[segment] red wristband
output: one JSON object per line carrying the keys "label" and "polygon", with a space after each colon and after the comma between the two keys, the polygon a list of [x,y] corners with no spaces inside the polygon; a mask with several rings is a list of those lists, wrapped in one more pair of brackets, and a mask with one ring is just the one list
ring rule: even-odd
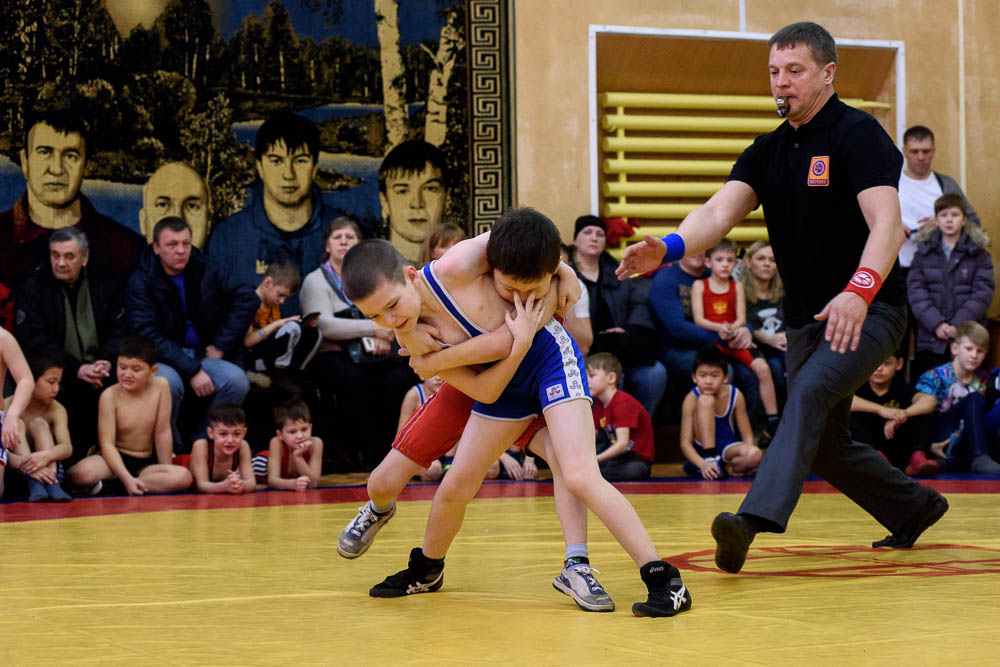
{"label": "red wristband", "polygon": [[875,270],[864,267],[859,267],[850,280],[844,291],[858,294],[870,305],[882,284],[882,278]]}

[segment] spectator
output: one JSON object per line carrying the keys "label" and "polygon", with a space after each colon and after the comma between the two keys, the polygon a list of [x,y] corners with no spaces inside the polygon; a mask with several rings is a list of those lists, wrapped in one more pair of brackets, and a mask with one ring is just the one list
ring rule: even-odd
{"label": "spectator", "polygon": [[910,418],[905,409],[912,405],[916,391],[898,372],[902,369],[905,358],[901,351],[896,351],[878,367],[866,383],[857,390],[852,400],[850,423],[852,437],[877,449],[895,466],[902,469],[910,476],[934,476],[939,471],[939,464],[928,457],[929,443],[927,416],[920,415]]}
{"label": "spectator", "polygon": [[776,394],[769,367],[762,354],[754,348],[733,348],[728,344],[737,331],[746,325],[746,310],[743,284],[732,279],[732,270],[736,263],[736,244],[731,240],[724,238],[706,252],[706,262],[710,271],[709,277],[694,282],[691,292],[692,318],[697,325],[716,333],[721,340],[716,342],[716,347],[729,358],[737,361],[756,375],[768,423],[762,435],[763,447],[773,439],[779,420]]}
{"label": "spectator", "polygon": [[0,214],[0,282],[15,290],[38,267],[44,264],[48,256],[48,238],[53,230],[74,225],[85,233],[95,256],[107,272],[120,283],[124,283],[136,265],[143,246],[141,236],[97,211],[80,189],[88,155],[85,128],[77,115],[68,111],[48,111],[29,117],[25,123],[24,146],[20,153],[21,168],[27,183],[26,190],[11,209]]}
{"label": "spectator", "polygon": [[696,353],[692,366],[692,380],[695,385],[685,398],[682,407],[680,446],[685,457],[684,470],[689,475],[710,480],[719,479],[728,475],[742,476],[754,471],[760,463],[762,452],[753,442],[753,435],[744,401],[738,389],[728,383],[728,363],[724,354],[714,345],[703,348]]}
{"label": "spectator", "polygon": [[117,383],[101,393],[99,412],[100,453],[86,457],[68,470],[67,477],[72,485],[93,495],[101,491],[104,481],[118,478],[129,496],[149,493],[174,493],[188,488],[193,480],[187,469],[173,464],[173,445],[170,422],[170,390],[166,380],[156,376],[157,347],[150,339],[140,336],[130,336],[122,340],[116,362]]}
{"label": "spectator", "polygon": [[617,389],[622,370],[620,362],[610,353],[598,353],[586,357],[587,376],[593,400],[592,409],[595,427],[597,431],[597,459],[602,476],[610,482],[631,481],[643,481],[649,478],[655,455],[655,448],[652,423],[649,414],[637,400],[627,393]]}
{"label": "spectator", "polygon": [[637,398],[651,416],[655,413],[666,387],[667,370],[657,358],[656,332],[648,301],[650,278],[634,277],[620,282],[614,273],[618,263],[606,250],[606,223],[600,217],[585,215],[576,219],[571,264],[586,286],[590,304],[590,315],[593,337],[590,353],[609,352],[622,362],[625,374],[625,388]]}
{"label": "spectator", "polygon": [[985,325],[987,312],[993,298],[994,286],[993,263],[988,249],[989,239],[979,226],[967,226],[963,199],[959,195],[950,194],[941,196],[934,204],[936,224],[912,236],[918,244],[907,279],[908,300],[916,322],[916,352],[912,367],[917,377],[925,371],[950,361],[949,342],[954,339],[959,324],[971,320]]}
{"label": "spectator", "polygon": [[267,484],[271,489],[288,490],[302,492],[317,486],[320,477],[323,454],[323,441],[318,437],[312,435],[311,415],[307,406],[302,401],[294,401],[277,406],[274,412],[277,430],[275,437],[271,438],[267,452],[254,457],[254,468],[259,477],[262,472],[266,475]]}
{"label": "spectator", "polygon": [[[698,326],[692,321],[691,289],[696,280],[708,277],[704,253],[697,253],[683,258],[660,270],[654,275],[649,293],[649,303],[655,320],[660,346],[660,357],[669,374],[686,393],[691,384],[691,370],[698,350],[707,345],[713,345],[721,340],[717,334]],[[744,395],[749,415],[761,414],[760,398],[756,376],[746,368],[737,364],[728,375]],[[739,327],[728,344],[739,349],[749,348],[752,344],[752,335],[749,327]]]}
{"label": "spectator", "polygon": [[[19,452],[22,456],[13,456],[11,462],[23,475],[28,486],[29,502],[49,501],[64,502],[72,500],[56,480],[61,479],[62,462],[70,457],[73,450],[67,425],[66,409],[55,400],[58,393],[62,370],[58,360],[32,356],[28,362],[32,375],[37,378],[32,396],[21,417],[25,430],[24,446]],[[14,399],[10,396],[5,402],[5,409]]]}
{"label": "spectator", "polygon": [[[206,253],[238,281],[252,288],[260,283],[269,264],[280,259],[291,259],[303,276],[317,268],[324,259],[323,234],[327,224],[344,213],[324,203],[316,183],[320,142],[318,129],[312,121],[291,112],[279,112],[267,119],[257,133],[255,150],[256,168],[260,181],[255,187],[248,206],[217,224],[207,242]],[[299,314],[299,300],[294,294],[283,306],[282,311],[285,315]]]}
{"label": "spectator", "polygon": [[253,492],[256,486],[250,447],[245,438],[247,430],[245,413],[239,406],[228,404],[219,404],[210,411],[206,438],[197,440],[193,443],[189,465],[196,489],[203,493],[220,493],[239,494]]}
{"label": "spectator", "polygon": [[780,277],[777,272],[773,251],[768,241],[756,241],[748,248],[743,259],[743,269],[740,275],[746,299],[747,321],[757,347],[767,360],[780,403],[786,388],[786,360],[787,340],[782,301],[784,292]]}
{"label": "spectator", "polygon": [[11,291],[7,286],[0,283],[0,327],[10,332],[13,332],[14,324],[14,300]]}
{"label": "spectator", "polygon": [[[564,317],[563,325],[567,332],[573,337],[584,356],[588,355],[594,339],[594,335],[590,317],[590,303],[589,294],[586,286],[579,274],[575,274],[580,290],[581,296],[566,313]],[[569,245],[561,248],[560,258],[563,264],[570,265],[569,253],[573,246]]]}
{"label": "spectator", "polygon": [[944,194],[954,194],[961,198],[969,221],[979,226],[981,221],[958,184],[951,177],[931,170],[931,165],[935,150],[935,139],[932,131],[925,126],[916,125],[907,129],[903,136],[903,154],[905,158],[905,165],[900,177],[898,192],[903,226],[907,238],[900,249],[899,256],[900,265],[907,270],[911,265],[918,245],[912,235],[932,224],[935,219],[934,202]]}
{"label": "spectator", "polygon": [[270,265],[255,292],[260,304],[249,329],[244,336],[244,346],[249,349],[255,373],[281,369],[304,370],[317,350],[320,342],[320,336],[316,328],[319,313],[312,313],[304,320],[299,314],[281,318],[280,307],[286,300],[299,291],[301,280],[296,266],[289,260],[278,260]]}
{"label": "spectator", "polygon": [[986,402],[985,395],[987,375],[981,368],[990,341],[986,328],[975,322],[966,322],[959,325],[954,341],[950,344],[953,361],[927,371],[919,378],[913,403],[904,410],[908,417],[931,413],[931,453],[941,461],[946,470],[970,470],[975,473],[1000,473],[995,440],[986,431]]}
{"label": "spectator", "polygon": [[203,249],[210,227],[210,193],[201,175],[191,167],[181,162],[172,162],[164,164],[151,174],[142,190],[142,207],[139,214],[140,228],[148,243],[152,242],[153,229],[158,221],[167,217],[179,217],[185,219],[192,231],[192,245],[199,249]]}
{"label": "spectator", "polygon": [[465,240],[467,236],[462,228],[453,223],[442,223],[435,226],[423,241],[419,265],[422,266],[433,260],[440,259],[449,248],[460,241]]}
{"label": "spectator", "polygon": [[[239,283],[233,276],[192,248],[190,227],[182,218],[171,217],[159,221],[154,228],[154,239],[129,282],[125,297],[126,314],[131,330],[151,339],[157,347],[158,375],[167,378],[171,399],[171,423],[175,440],[182,446],[183,441],[178,427],[178,414],[188,386],[200,398],[212,396],[211,404],[230,403],[241,404],[249,389],[249,383],[243,369],[235,363],[242,351],[242,341],[258,304],[252,288]],[[203,432],[204,416],[198,420],[198,433]]]}
{"label": "spectator", "polygon": [[332,221],[322,240],[328,259],[304,279],[301,296],[302,307],[307,313],[319,312],[318,326],[323,339],[318,353],[309,366],[320,390],[335,397],[331,420],[323,424],[324,439],[331,444],[335,427],[338,456],[342,465],[371,469],[385,456],[393,439],[394,430],[403,396],[413,386],[415,377],[403,358],[396,353],[393,331],[377,325],[363,315],[344,294],[341,284],[341,269],[345,253],[360,241],[360,230],[354,221],[345,217]]}
{"label": "spectator", "polygon": [[430,231],[441,222],[447,206],[449,192],[448,171],[445,156],[436,146],[421,140],[411,140],[400,143],[389,151],[379,169],[379,198],[383,218],[389,226],[389,240],[407,260],[415,264],[421,260],[422,246]]}
{"label": "spectator", "polygon": [[70,460],[71,465],[91,446],[97,443],[97,411],[100,393],[113,383],[111,371],[126,324],[122,303],[122,287],[90,262],[89,240],[77,227],[64,227],[53,232],[49,239],[49,260],[21,285],[16,294],[16,333],[30,356],[42,356],[59,360],[63,373],[59,398],[68,411],[72,439],[79,446]]}

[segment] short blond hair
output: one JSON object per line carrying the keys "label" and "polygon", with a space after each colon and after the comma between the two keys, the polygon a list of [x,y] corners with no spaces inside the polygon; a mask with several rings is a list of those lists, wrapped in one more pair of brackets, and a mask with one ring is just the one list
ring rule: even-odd
{"label": "short blond hair", "polygon": [[957,343],[963,338],[967,339],[971,342],[980,347],[987,350],[989,349],[989,334],[987,329],[979,323],[974,321],[966,321],[957,327],[954,341]]}

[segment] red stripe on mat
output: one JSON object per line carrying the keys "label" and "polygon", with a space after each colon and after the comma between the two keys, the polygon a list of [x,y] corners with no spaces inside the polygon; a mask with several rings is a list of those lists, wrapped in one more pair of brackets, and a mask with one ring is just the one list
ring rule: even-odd
{"label": "red stripe on mat", "polygon": [[[304,505],[367,501],[365,486],[323,488],[302,493],[265,491],[239,496],[194,494],[170,496],[80,498],[68,503],[59,504],[18,502],[0,505],[0,523],[148,512]],[[734,481],[706,482],[681,480],[615,484],[625,494],[694,494],[703,495],[744,494],[751,482]],[[490,498],[552,497],[551,482],[491,482],[483,485],[476,498]],[[1000,480],[972,479],[968,480],[928,480],[923,483],[943,493],[1000,493]],[[431,484],[409,485],[400,496],[400,500],[430,500],[438,486]],[[805,482],[803,493],[837,493],[832,486],[822,481]]]}

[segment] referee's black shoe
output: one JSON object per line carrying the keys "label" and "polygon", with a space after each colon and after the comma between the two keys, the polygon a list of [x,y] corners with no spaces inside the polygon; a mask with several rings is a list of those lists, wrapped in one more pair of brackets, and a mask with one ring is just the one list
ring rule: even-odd
{"label": "referee's black shoe", "polygon": [[911,548],[923,532],[935,523],[945,514],[949,507],[947,500],[937,492],[933,492],[931,499],[898,531],[881,540],[872,543],[873,548],[889,547],[894,548]]}
{"label": "referee's black shoe", "polygon": [[715,563],[718,568],[728,573],[738,573],[744,564],[747,553],[755,534],[744,518],[739,515],[728,512],[722,512],[714,519],[711,529],[712,536],[716,541]]}

